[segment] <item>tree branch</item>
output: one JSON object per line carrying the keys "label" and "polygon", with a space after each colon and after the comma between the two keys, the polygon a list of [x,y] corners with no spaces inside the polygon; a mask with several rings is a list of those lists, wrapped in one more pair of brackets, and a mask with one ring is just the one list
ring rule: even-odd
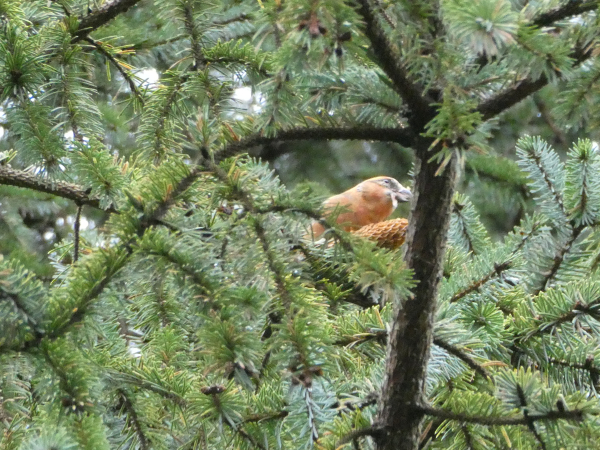
{"label": "tree branch", "polygon": [[411,112],[408,123],[416,130],[422,130],[427,123],[436,116],[436,110],[430,105],[435,102],[423,95],[423,89],[415,84],[410,80],[398,53],[389,40],[385,31],[382,27],[376,11],[370,0],[358,0],[359,7],[358,12],[366,23],[365,34],[372,44],[372,49],[379,60],[380,66],[393,83],[395,89],[406,103]]}
{"label": "tree branch", "polygon": [[571,236],[569,238],[566,243],[562,246],[554,257],[552,266],[543,279],[541,287],[535,292],[535,296],[536,295],[544,291],[548,288],[550,282],[556,275],[561,266],[564,261],[566,256],[581,233],[585,227],[580,225],[572,230]]}
{"label": "tree branch", "polygon": [[146,450],[149,448],[147,439],[143,431],[136,411],[131,401],[128,397],[124,390],[118,389],[117,391],[122,401],[123,408],[124,408],[128,416],[128,421],[138,438],[139,444],[141,450]]}
{"label": "tree branch", "polygon": [[128,84],[132,93],[134,94],[142,106],[144,106],[144,100],[137,86],[133,80],[130,75],[122,66],[116,58],[112,55],[99,43],[93,39],[87,36],[83,39],[87,42],[93,45],[104,57],[108,59],[119,72],[123,77]]}
{"label": "tree branch", "polygon": [[567,367],[573,370],[583,370],[588,372],[591,380],[594,386],[597,386],[600,379],[600,368],[595,366],[594,365],[594,355],[589,355],[583,364],[579,363],[573,363],[552,358],[550,358],[546,361],[541,361],[547,363],[551,365],[558,365],[563,367]]}
{"label": "tree branch", "polygon": [[299,128],[281,131],[277,135],[269,137],[257,134],[245,138],[239,141],[233,142],[225,146],[225,148],[215,154],[215,162],[219,162],[225,159],[247,151],[250,148],[281,141],[322,140],[368,140],[394,142],[406,147],[411,147],[415,138],[415,134],[411,128],[388,128],[366,127],[356,127],[318,128]]}
{"label": "tree branch", "polygon": [[434,337],[433,344],[447,351],[448,353],[464,362],[473,370],[481,375],[485,378],[490,379],[491,377],[488,371],[479,364],[465,352],[461,349],[446,342],[439,338]]}
{"label": "tree branch", "polygon": [[[40,192],[47,193],[73,201],[77,204],[90,206],[101,210],[99,199],[90,197],[88,191],[77,185],[70,183],[59,181],[50,182],[39,178],[28,172],[13,169],[5,165],[0,165],[0,184],[30,189]],[[105,211],[113,213],[117,212],[112,206]]]}
{"label": "tree branch", "polygon": [[77,42],[85,38],[93,31],[109,22],[121,13],[125,12],[130,8],[142,0],[113,0],[115,1],[105,3],[104,5],[95,11],[88,15],[80,18],[78,30],[74,34],[72,42]]}
{"label": "tree branch", "polygon": [[78,205],[74,227],[74,241],[73,260],[74,264],[79,258],[80,233],[80,222],[82,209],[82,205]]}
{"label": "tree branch", "polygon": [[553,333],[556,328],[557,327],[565,323],[569,323],[583,314],[587,314],[600,321],[600,314],[598,310],[598,305],[600,305],[600,298],[587,304],[583,304],[578,301],[574,302],[567,312],[563,314],[551,322],[539,325],[537,329],[529,332],[524,335],[515,337],[515,343],[519,344],[524,340],[529,339],[535,336],[544,334]]}
{"label": "tree branch", "polygon": [[460,292],[455,293],[449,301],[450,303],[454,303],[460,300],[468,295],[473,292],[477,291],[490,280],[501,276],[503,272],[511,268],[512,261],[508,260],[503,262],[499,264],[494,264],[494,269],[479,279],[474,281],[468,286]]}
{"label": "tree branch", "polygon": [[[549,83],[548,79],[545,75],[541,75],[536,81],[529,78],[522,79],[507,89],[499,93],[480,104],[476,110],[482,115],[482,120],[485,121],[490,119],[505,111],[541,89]],[[575,62],[573,66],[574,68],[592,56],[592,52],[590,48],[584,49],[575,49],[571,55]],[[557,76],[561,76],[561,72],[557,72]]]}
{"label": "tree branch", "polygon": [[448,420],[492,426],[528,425],[531,422],[546,420],[562,420],[581,421],[585,412],[581,410],[567,410],[563,411],[557,410],[542,414],[529,414],[528,417],[502,417],[480,416],[473,416],[462,413],[457,413],[441,409],[434,408],[426,405],[423,405],[413,408],[421,413],[446,420]]}
{"label": "tree branch", "polygon": [[374,426],[370,426],[372,427],[368,427],[352,431],[346,435],[336,443],[336,448],[339,448],[346,444],[355,440],[361,437],[371,436],[372,437],[376,437],[381,435],[383,431],[382,429]]}
{"label": "tree branch", "polygon": [[579,0],[570,0],[561,6],[541,14],[532,21],[531,24],[537,27],[542,27],[551,25],[555,22],[569,17],[577,15],[597,9],[600,3],[597,1],[586,2]]}
{"label": "tree branch", "polygon": [[548,78],[542,75],[540,78],[534,81],[528,78],[521,80],[506,90],[499,93],[487,100],[481,103],[476,110],[481,114],[484,121],[489,120],[513,106],[539,90],[548,84]]}

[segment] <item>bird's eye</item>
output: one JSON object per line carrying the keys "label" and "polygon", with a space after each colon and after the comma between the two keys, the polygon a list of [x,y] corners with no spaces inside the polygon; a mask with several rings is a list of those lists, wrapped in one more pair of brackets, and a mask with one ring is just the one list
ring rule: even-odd
{"label": "bird's eye", "polygon": [[381,181],[387,185],[391,184],[390,183],[390,180],[388,179],[384,179]]}

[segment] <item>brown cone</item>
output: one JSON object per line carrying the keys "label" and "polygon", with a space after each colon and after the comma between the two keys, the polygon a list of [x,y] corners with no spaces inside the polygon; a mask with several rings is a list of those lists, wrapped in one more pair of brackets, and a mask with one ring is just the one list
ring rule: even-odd
{"label": "brown cone", "polygon": [[381,247],[391,249],[395,249],[399,247],[404,243],[408,224],[407,219],[399,218],[375,223],[364,226],[354,232],[354,234],[372,240],[376,241],[378,246]]}

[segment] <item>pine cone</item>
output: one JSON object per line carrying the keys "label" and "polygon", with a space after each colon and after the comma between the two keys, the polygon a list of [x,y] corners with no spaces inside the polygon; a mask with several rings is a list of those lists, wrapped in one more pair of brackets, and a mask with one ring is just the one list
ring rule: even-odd
{"label": "pine cone", "polygon": [[376,241],[378,246],[390,249],[395,249],[399,247],[404,243],[408,224],[407,219],[399,218],[367,225],[354,232],[354,234],[372,240]]}

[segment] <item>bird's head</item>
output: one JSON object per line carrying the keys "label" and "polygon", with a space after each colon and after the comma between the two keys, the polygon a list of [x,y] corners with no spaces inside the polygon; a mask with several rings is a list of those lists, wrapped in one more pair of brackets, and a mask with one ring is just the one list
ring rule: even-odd
{"label": "bird's head", "polygon": [[407,188],[403,186],[395,179],[391,177],[383,176],[367,179],[365,183],[369,182],[377,184],[385,188],[386,195],[388,195],[392,201],[394,209],[397,207],[398,203],[403,202],[409,202],[412,198],[412,192]]}

